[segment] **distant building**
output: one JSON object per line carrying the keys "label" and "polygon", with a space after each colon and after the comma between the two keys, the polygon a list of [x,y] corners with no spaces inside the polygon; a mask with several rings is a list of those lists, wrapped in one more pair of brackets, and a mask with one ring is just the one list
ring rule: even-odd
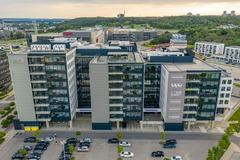
{"label": "distant building", "polygon": [[104,43],[105,41],[105,31],[101,28],[83,28],[85,29],[77,30],[68,30],[63,32],[63,36],[66,38],[77,38],[77,40],[85,41],[90,43],[93,44],[100,43]]}
{"label": "distant building", "polygon": [[188,11],[187,16],[193,16],[193,13],[189,12]]}
{"label": "distant building", "polygon": [[183,49],[187,48],[187,44],[186,35],[178,34],[173,34],[171,39],[170,40],[170,48]]}
{"label": "distant building", "polygon": [[225,48],[224,57],[226,62],[234,64],[240,64],[240,46],[229,46]]}
{"label": "distant building", "polygon": [[223,11],[222,17],[223,15],[224,17],[231,16],[236,16],[236,12],[234,10],[229,13],[226,12],[228,11]]}
{"label": "distant building", "polygon": [[0,92],[6,92],[9,88],[10,90],[11,82],[11,78],[9,69],[9,65],[8,61],[7,52],[3,50],[0,47]]}
{"label": "distant building", "polygon": [[108,41],[110,40],[125,41],[137,42],[138,41],[144,41],[149,40],[156,37],[157,35],[157,31],[151,30],[144,30],[130,29],[115,28],[111,29],[108,29],[107,33]]}
{"label": "distant building", "polygon": [[231,12],[231,16],[236,16],[236,14],[234,10],[232,11]]}
{"label": "distant building", "polygon": [[194,51],[198,53],[203,54],[204,56],[216,58],[219,57],[223,57],[224,51],[224,44],[220,43],[212,42],[195,42]]}

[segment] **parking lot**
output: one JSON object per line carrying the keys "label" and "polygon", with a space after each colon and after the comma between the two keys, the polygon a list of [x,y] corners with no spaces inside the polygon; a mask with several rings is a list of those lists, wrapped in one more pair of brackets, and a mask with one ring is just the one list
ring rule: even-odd
{"label": "parking lot", "polygon": [[[212,147],[216,142],[215,140],[178,140],[177,148],[173,149],[163,149],[159,143],[158,145],[158,140],[147,140],[131,139],[127,141],[133,145],[130,147],[124,147],[124,150],[133,152],[135,155],[133,159],[136,160],[153,160],[157,158],[151,158],[151,152],[160,150],[164,151],[165,155],[168,157],[175,155],[179,155],[183,157],[184,160],[204,160],[207,155],[208,148]],[[94,139],[89,152],[76,152],[75,150],[74,156],[76,160],[93,160],[97,159],[106,160],[116,160],[118,156],[117,151],[117,144],[108,144],[106,139]],[[6,160],[11,159],[11,157],[20,147],[24,145],[23,141],[24,137],[15,137],[9,141],[9,143],[0,150],[0,158]],[[62,145],[58,142],[59,143],[52,142],[48,148],[43,154],[41,160],[57,160],[62,150]],[[57,140],[62,140],[62,138],[61,138]],[[30,144],[33,145],[35,144]]]}

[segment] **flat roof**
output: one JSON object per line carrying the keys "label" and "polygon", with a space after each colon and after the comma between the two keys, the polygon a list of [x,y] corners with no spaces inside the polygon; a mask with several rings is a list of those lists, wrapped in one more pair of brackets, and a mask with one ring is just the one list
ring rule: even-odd
{"label": "flat roof", "polygon": [[231,48],[240,49],[240,46],[226,46],[226,48]]}
{"label": "flat roof", "polygon": [[202,43],[209,44],[213,44],[224,45],[224,43],[211,42],[201,41],[199,42],[195,42],[198,43]]}
{"label": "flat roof", "polygon": [[164,65],[168,71],[221,71],[221,70],[210,65],[204,62],[197,59],[195,59],[194,58],[193,63],[182,63],[168,64],[164,64]]}
{"label": "flat roof", "polygon": [[139,53],[127,52],[126,51],[124,55],[118,54],[118,52],[116,52],[116,56],[115,58],[113,54],[111,54],[108,56],[99,56],[95,58],[91,61],[91,63],[96,64],[100,64],[117,63],[144,63],[144,59],[142,57]]}

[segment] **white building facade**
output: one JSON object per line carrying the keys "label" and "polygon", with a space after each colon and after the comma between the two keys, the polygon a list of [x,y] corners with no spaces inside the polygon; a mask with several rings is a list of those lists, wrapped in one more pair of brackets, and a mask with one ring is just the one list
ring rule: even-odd
{"label": "white building facade", "polygon": [[240,64],[240,46],[229,46],[231,47],[227,47],[225,48],[224,57],[226,62],[236,64]]}
{"label": "white building facade", "polygon": [[203,54],[205,56],[216,58],[220,58],[224,57],[224,45],[223,43],[209,42],[196,42],[194,47],[194,51],[198,53]]}

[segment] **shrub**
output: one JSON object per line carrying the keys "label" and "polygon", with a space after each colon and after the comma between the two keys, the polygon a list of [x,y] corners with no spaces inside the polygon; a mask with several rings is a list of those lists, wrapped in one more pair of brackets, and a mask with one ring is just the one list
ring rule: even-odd
{"label": "shrub", "polygon": [[10,125],[12,121],[8,120],[9,119],[4,119],[4,121],[3,119],[1,123],[2,127],[2,128],[6,128]]}
{"label": "shrub", "polygon": [[14,115],[17,115],[17,111],[14,111]]}
{"label": "shrub", "polygon": [[18,150],[18,153],[24,156],[25,156],[29,153],[28,152],[26,149],[22,148]]}
{"label": "shrub", "polygon": [[5,132],[0,131],[0,138],[2,138],[7,134]]}
{"label": "shrub", "polygon": [[9,117],[8,115],[6,119],[11,120],[12,120],[16,117],[13,115],[9,115]]}
{"label": "shrub", "polygon": [[0,138],[0,144],[2,144],[3,143],[5,139],[4,138]]}
{"label": "shrub", "polygon": [[123,137],[123,133],[119,132],[116,133],[116,138],[120,141]]}
{"label": "shrub", "polygon": [[123,152],[123,147],[122,146],[118,146],[117,149],[118,154],[119,153]]}
{"label": "shrub", "polygon": [[7,111],[11,109],[11,107],[9,106],[5,107],[4,106],[4,110],[8,110]]}
{"label": "shrub", "polygon": [[72,145],[69,146],[69,151],[71,154],[75,151],[75,147]]}
{"label": "shrub", "polygon": [[15,105],[15,102],[12,102],[8,105],[13,106]]}
{"label": "shrub", "polygon": [[5,111],[3,110],[1,111],[0,112],[1,115],[5,114]]}

